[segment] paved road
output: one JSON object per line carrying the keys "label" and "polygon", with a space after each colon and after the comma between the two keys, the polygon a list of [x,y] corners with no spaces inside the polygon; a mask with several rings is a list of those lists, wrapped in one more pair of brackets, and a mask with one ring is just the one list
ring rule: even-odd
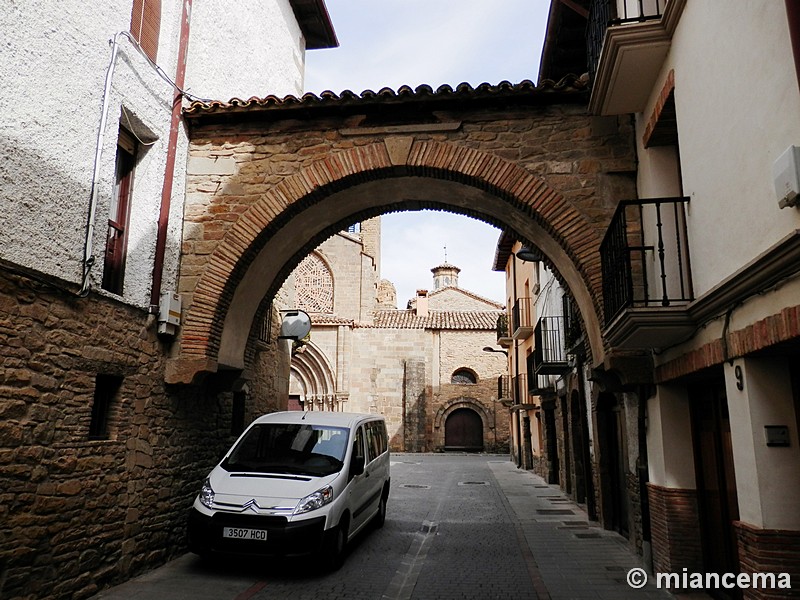
{"label": "paved road", "polygon": [[536,475],[516,469],[506,456],[398,454],[392,457],[392,486],[385,528],[365,533],[351,545],[346,562],[338,572],[326,573],[314,568],[311,560],[255,562],[231,561],[208,565],[190,553],[148,574],[95,596],[95,600],[264,600],[268,599],[317,600],[445,600],[623,598],[642,599],[671,597],[649,586],[633,591],[624,580],[629,569],[640,566],[638,559],[630,554],[623,539],[588,522],[583,511]]}

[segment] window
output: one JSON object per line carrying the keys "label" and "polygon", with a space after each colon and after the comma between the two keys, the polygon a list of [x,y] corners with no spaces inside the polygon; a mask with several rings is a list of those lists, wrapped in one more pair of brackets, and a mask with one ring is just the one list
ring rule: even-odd
{"label": "window", "polygon": [[382,421],[376,421],[365,424],[368,452],[368,462],[370,462],[385,452],[387,448],[387,439],[385,425]]}
{"label": "window", "polygon": [[315,252],[305,257],[294,271],[295,277],[295,286],[297,297],[297,307],[311,313],[332,314],[334,309],[334,285],[332,273],[325,261]]}
{"label": "window", "polygon": [[452,374],[451,379],[451,383],[456,384],[477,384],[477,377],[475,373],[470,370],[462,368],[457,370]]}
{"label": "window", "polygon": [[96,378],[96,383],[89,430],[89,439],[104,440],[109,438],[109,416],[113,401],[122,383],[123,379],[121,376],[98,374]]}
{"label": "window", "polygon": [[161,10],[161,0],[134,0],[132,8],[130,32],[140,45],[145,54],[154,62],[156,62],[160,30]]}
{"label": "window", "polygon": [[108,231],[104,262],[102,288],[117,295],[122,295],[125,269],[130,208],[130,201],[133,185],[133,178],[136,159],[137,146],[135,138],[125,130],[120,129],[117,148],[115,185],[113,191],[109,210]]}
{"label": "window", "polygon": [[362,458],[366,460],[364,449],[364,445],[363,440],[364,437],[363,432],[363,428],[359,427],[356,433],[353,445],[352,458]]}

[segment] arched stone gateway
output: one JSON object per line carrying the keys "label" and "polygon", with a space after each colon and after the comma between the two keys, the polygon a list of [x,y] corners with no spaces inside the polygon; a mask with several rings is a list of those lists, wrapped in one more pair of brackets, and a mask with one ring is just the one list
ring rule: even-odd
{"label": "arched stone gateway", "polygon": [[192,128],[180,288],[185,308],[181,335],[167,373],[168,383],[190,382],[199,373],[245,368],[247,339],[263,299],[275,293],[289,272],[322,240],[352,222],[394,210],[439,209],[464,214],[512,231],[537,246],[570,289],[582,315],[595,364],[603,360],[601,274],[598,247],[620,194],[631,192],[629,174],[634,168],[628,125],[615,120],[598,124],[585,114],[583,87],[574,81],[558,86],[509,85],[412,90],[393,92],[313,96],[192,105],[186,113]]}
{"label": "arched stone gateway", "polygon": [[[496,426],[495,415],[491,412],[480,402],[474,398],[460,397],[449,402],[438,409],[434,418],[434,446],[437,450],[448,449],[458,449],[481,450],[491,443],[485,436],[494,431]],[[458,443],[458,439],[469,439],[470,435],[474,436],[473,441],[467,444]]]}

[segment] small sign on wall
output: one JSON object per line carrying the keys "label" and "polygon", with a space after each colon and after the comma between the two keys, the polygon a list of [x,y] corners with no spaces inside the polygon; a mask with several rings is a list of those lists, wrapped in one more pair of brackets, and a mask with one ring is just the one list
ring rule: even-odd
{"label": "small sign on wall", "polygon": [[782,426],[775,425],[771,426],[764,426],[765,432],[766,445],[769,447],[786,447],[790,446],[789,430],[788,426]]}

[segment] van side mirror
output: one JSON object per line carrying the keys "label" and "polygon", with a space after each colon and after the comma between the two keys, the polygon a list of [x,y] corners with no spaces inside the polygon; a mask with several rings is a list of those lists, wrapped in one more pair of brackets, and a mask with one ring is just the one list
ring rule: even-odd
{"label": "van side mirror", "polygon": [[354,455],[351,460],[349,474],[350,478],[363,474],[365,469],[365,456],[356,456]]}

